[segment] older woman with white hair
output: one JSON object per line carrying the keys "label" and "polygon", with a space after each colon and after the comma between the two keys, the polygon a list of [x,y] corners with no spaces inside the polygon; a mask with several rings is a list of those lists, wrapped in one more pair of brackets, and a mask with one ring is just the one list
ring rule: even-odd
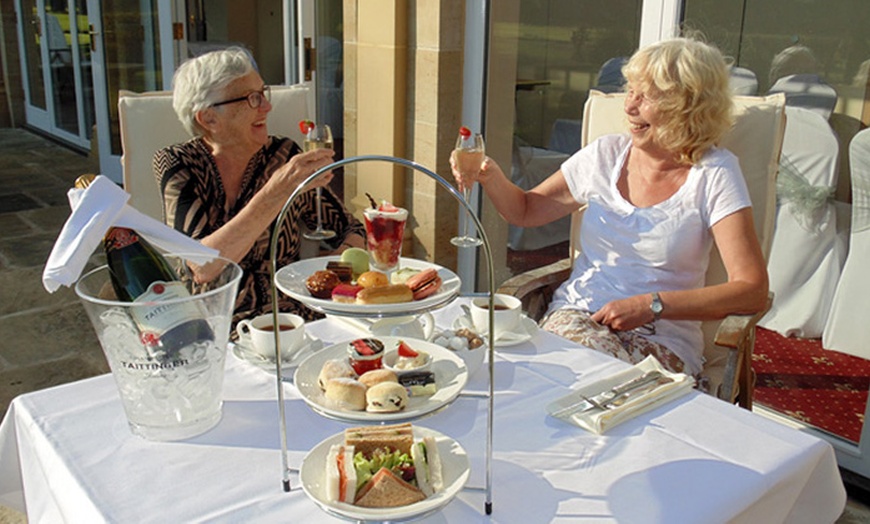
{"label": "older woman with white hair", "polygon": [[[276,217],[294,190],[312,174],[332,161],[333,150],[323,149],[303,153],[298,144],[288,138],[270,136],[267,131],[267,116],[271,108],[269,91],[248,53],[239,47],[205,54],[187,61],[180,66],[173,79],[173,106],[181,122],[194,137],[189,141],[162,149],[154,155],[154,170],[164,201],[164,217],[168,225],[220,251],[221,255],[240,264],[244,272],[235,309],[234,321],[271,311],[271,289],[269,265],[271,238]],[[364,247],[364,230],[327,186],[333,175],[328,173],[317,179],[309,188],[324,187],[322,202],[324,225],[338,233],[329,246],[336,254],[351,246]],[[280,230],[277,259],[279,266],[298,260],[300,247],[299,223],[313,229],[316,225],[316,200],[314,191],[306,191],[295,200]],[[314,313],[288,298],[283,296],[278,308],[311,318]],[[212,277],[213,267],[206,265],[194,269],[195,280],[206,281]]]}
{"label": "older woman with white hair", "polygon": [[[513,184],[493,160],[486,159],[477,179],[502,216],[511,223],[525,228],[547,224],[588,204],[580,232],[581,253],[568,280],[558,289],[541,325],[545,329],[635,364],[652,354],[669,370],[699,375],[703,367],[701,320],[722,318],[731,313],[755,313],[765,306],[768,288],[766,267],[753,224],[750,199],[736,156],[715,145],[731,126],[731,102],[728,65],[718,50],[694,39],[678,38],[657,43],[637,51],[622,69],[628,84],[624,110],[629,126],[628,133],[601,137],[566,160],[559,171],[527,192]],[[704,278],[713,241],[717,245],[729,276],[726,284],[704,287]]]}

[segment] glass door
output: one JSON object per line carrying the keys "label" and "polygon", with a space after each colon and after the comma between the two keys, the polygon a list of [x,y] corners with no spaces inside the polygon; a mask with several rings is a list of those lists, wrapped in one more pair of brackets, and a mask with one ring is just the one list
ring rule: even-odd
{"label": "glass door", "polygon": [[[488,75],[485,122],[488,148],[518,185],[529,188],[551,173],[579,146],[579,123],[588,89],[619,89],[618,58],[630,55],[637,47],[677,34],[681,27],[699,31],[735,62],[734,93],[759,96],[775,91],[786,91],[789,106],[796,107],[801,89],[821,93],[834,92],[833,99],[805,110],[828,109],[821,126],[835,136],[839,146],[836,178],[830,185],[836,218],[836,236],[848,243],[850,191],[850,142],[857,132],[870,126],[870,47],[864,22],[870,15],[870,4],[863,0],[846,0],[835,11],[824,0],[803,0],[797,10],[789,0],[723,2],[716,0],[643,0],[587,1],[582,4],[553,0],[479,1],[490,9],[487,63],[465,75]],[[832,442],[842,467],[870,478],[870,427],[864,423],[870,412],[870,360],[823,348],[819,333],[788,337],[770,330],[759,335],[753,364],[757,375],[756,410]],[[556,223],[533,231],[512,227],[508,232],[504,262],[506,277],[565,257],[568,226]],[[507,228],[501,220],[493,220],[488,225]]]}
{"label": "glass door", "polygon": [[[701,31],[733,59],[743,81],[742,94],[787,93],[787,119],[780,174],[798,175],[814,190],[828,188],[833,194],[801,229],[785,230],[800,210],[781,193],[777,230],[805,240],[778,258],[772,252],[768,269],[777,313],[764,317],[756,342],[753,367],[758,377],[755,393],[756,410],[818,434],[833,443],[842,467],[870,478],[870,430],[867,426],[870,360],[824,347],[820,337],[848,248],[850,217],[850,142],[857,132],[870,125],[870,74],[870,46],[864,21],[870,17],[870,4],[863,0],[843,0],[835,11],[824,0],[803,0],[798,10],[789,0],[745,0],[738,2],[719,2],[715,0],[685,0],[683,26]],[[824,148],[833,160],[793,138],[802,136],[831,137],[832,148]],[[779,282],[801,283],[802,293],[818,290],[816,298],[803,293],[799,298]],[[791,268],[784,258],[801,259],[800,267]],[[852,322],[862,322],[861,313],[855,312]],[[780,248],[775,237],[773,250]],[[824,166],[834,165],[833,173]]]}
{"label": "glass door", "polygon": [[315,57],[313,79],[315,87],[316,113],[316,120],[331,127],[333,135],[337,159],[343,158],[344,134],[343,62],[343,26],[342,0],[320,0],[314,3],[315,13],[313,51]]}
{"label": "glass door", "polygon": [[88,26],[88,6],[81,0],[20,0],[16,5],[18,12],[20,48],[24,50],[21,56],[23,77],[25,88],[25,113],[29,124],[82,149],[88,149],[94,128],[93,85],[91,66],[91,37]]}
{"label": "glass door", "polygon": [[122,179],[120,159],[121,152],[118,117],[118,99],[120,89],[138,92],[159,90],[163,88],[161,48],[172,43],[172,31],[160,31],[158,11],[170,9],[169,2],[154,0],[88,0],[91,27],[90,31],[93,36],[92,52],[95,84],[94,95],[101,168],[102,173],[120,183]]}
{"label": "glass door", "polygon": [[[489,2],[489,30],[485,129],[488,155],[491,152],[514,183],[525,189],[533,187],[558,170],[562,162],[580,148],[580,127],[584,103],[591,89],[610,91],[621,89],[620,61],[631,54],[639,44],[644,3],[640,0],[591,0],[583,3],[580,9],[576,3],[553,0]],[[570,216],[553,223],[533,228],[505,227],[502,220],[490,221],[487,228],[507,228],[507,248],[502,262],[496,261],[496,272],[503,266],[505,278],[565,258],[568,254]],[[474,73],[466,69],[465,77],[473,77]]]}

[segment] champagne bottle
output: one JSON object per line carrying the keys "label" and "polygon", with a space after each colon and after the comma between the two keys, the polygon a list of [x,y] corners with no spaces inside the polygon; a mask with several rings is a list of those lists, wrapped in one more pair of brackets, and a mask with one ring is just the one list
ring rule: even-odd
{"label": "champagne bottle", "polygon": [[[214,341],[214,333],[205,318],[204,312],[193,302],[174,304],[159,304],[168,300],[189,297],[189,293],[184,283],[180,281],[168,261],[146,240],[130,228],[112,227],[105,234],[103,243],[111,281],[118,300],[128,302],[153,302],[153,307],[132,308],[131,315],[139,330],[141,341],[156,353],[163,353],[165,357],[173,358],[180,349],[197,342]],[[77,188],[86,188],[93,180],[95,175],[84,175],[74,182]]]}

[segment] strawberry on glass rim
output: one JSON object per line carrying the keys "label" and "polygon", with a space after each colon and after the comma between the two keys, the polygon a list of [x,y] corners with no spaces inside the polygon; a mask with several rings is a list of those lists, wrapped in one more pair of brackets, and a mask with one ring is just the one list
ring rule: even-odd
{"label": "strawberry on glass rim", "polygon": [[310,130],[315,126],[312,120],[301,120],[299,123],[299,128],[300,130],[303,135],[307,135]]}
{"label": "strawberry on glass rim", "polygon": [[472,133],[470,129],[464,126],[463,126],[459,128],[459,133],[463,138],[467,138],[470,137]]}

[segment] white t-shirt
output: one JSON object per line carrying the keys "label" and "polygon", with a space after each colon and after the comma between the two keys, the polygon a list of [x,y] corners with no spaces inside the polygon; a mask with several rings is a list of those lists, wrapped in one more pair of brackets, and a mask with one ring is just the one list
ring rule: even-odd
{"label": "white t-shirt", "polygon": [[[624,199],[617,188],[617,182],[631,144],[629,135],[608,135],[598,139],[576,153],[562,164],[561,169],[573,197],[580,203],[587,203],[580,233],[581,254],[575,262],[571,276],[555,293],[550,310],[567,307],[594,312],[610,301],[646,293],[703,287],[712,241],[710,227],[726,216],[752,205],[736,156],[724,149],[712,148],[690,171],[683,185],[667,200],[650,207],[638,208]],[[656,333],[648,338],[667,347],[683,360],[689,373],[698,373],[702,367],[703,338],[699,321],[677,321],[662,319],[656,323]]]}

